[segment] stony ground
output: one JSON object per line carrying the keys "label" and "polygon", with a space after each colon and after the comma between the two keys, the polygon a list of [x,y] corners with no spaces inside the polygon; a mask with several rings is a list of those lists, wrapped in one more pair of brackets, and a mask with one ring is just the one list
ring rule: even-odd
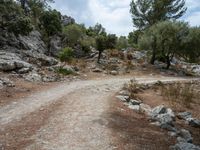
{"label": "stony ground", "polygon": [[[1,149],[11,150],[16,149],[38,150],[49,149],[61,150],[66,149],[72,150],[99,149],[105,150],[106,149],[168,149],[169,145],[175,144],[172,138],[168,138],[167,133],[156,127],[149,125],[148,121],[144,116],[136,114],[126,108],[114,98],[116,92],[120,90],[124,83],[130,80],[130,77],[125,78],[117,77],[105,79],[101,78],[94,80],[66,82],[54,85],[53,87],[42,89],[23,98],[18,99],[17,101],[8,103],[0,108],[0,122],[1,130],[0,137]],[[188,80],[183,78],[163,77],[140,77],[135,78],[142,83],[156,82],[157,80],[164,81]]]}

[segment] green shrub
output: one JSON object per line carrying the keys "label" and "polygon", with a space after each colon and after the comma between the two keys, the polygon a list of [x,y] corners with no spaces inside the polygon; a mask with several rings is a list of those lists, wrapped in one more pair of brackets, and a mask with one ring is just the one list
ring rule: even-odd
{"label": "green shrub", "polygon": [[64,39],[66,39],[65,43],[70,46],[72,47],[79,43],[81,39],[82,39],[85,34],[85,31],[83,27],[77,24],[71,24],[73,25],[69,25],[65,27],[64,26],[63,32],[66,38]]}
{"label": "green shrub", "polygon": [[16,18],[16,19],[9,22],[8,25],[8,31],[12,32],[17,35],[20,34],[24,35],[28,35],[33,29],[33,25],[32,27],[30,18],[26,17],[20,17]]}
{"label": "green shrub", "polygon": [[64,75],[70,75],[73,74],[71,75],[75,74],[72,70],[63,68],[60,68],[55,71],[58,73]]}
{"label": "green shrub", "polygon": [[88,38],[84,38],[84,39],[80,41],[80,46],[81,44],[82,49],[85,53],[89,53],[91,49],[90,47],[93,46],[94,48],[95,44],[95,39],[90,37],[86,37]]}
{"label": "green shrub", "polygon": [[71,61],[73,56],[73,49],[69,47],[64,48],[59,54],[59,57],[60,61],[64,63],[63,66],[63,68],[66,64],[66,63]]}
{"label": "green shrub", "polygon": [[51,36],[58,33],[62,31],[61,19],[61,15],[60,12],[59,12],[55,10],[48,10],[50,11],[45,11],[41,17],[39,19],[42,27],[44,27],[41,29],[45,30],[45,31],[49,37],[50,36]]}

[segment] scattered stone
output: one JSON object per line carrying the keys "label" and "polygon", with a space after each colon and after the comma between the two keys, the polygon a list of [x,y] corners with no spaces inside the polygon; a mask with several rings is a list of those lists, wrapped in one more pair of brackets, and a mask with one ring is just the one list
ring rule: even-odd
{"label": "scattered stone", "polygon": [[133,110],[139,112],[140,110],[140,106],[138,105],[129,105],[128,107]]}
{"label": "scattered stone", "polygon": [[143,112],[149,115],[150,115],[152,110],[150,106],[146,104],[142,104],[144,103],[140,104],[140,112]]}
{"label": "scattered stone", "polygon": [[109,73],[112,75],[118,75],[118,72],[114,70]]}
{"label": "scattered stone", "polygon": [[156,106],[158,107],[153,108],[151,114],[152,112],[152,118],[156,117],[157,115],[167,113],[167,109],[163,106],[165,105],[159,105],[161,106]]}
{"label": "scattered stone", "polygon": [[184,129],[181,129],[179,133],[178,132],[179,137],[177,139],[178,142],[185,142],[183,141],[190,143],[192,143],[193,139],[189,131]]}
{"label": "scattered stone", "polygon": [[177,143],[175,146],[173,146],[169,149],[174,150],[200,150],[200,147],[190,143],[182,142]]}
{"label": "scattered stone", "polygon": [[103,70],[99,68],[96,68],[92,71],[98,73],[104,72],[103,71]]}
{"label": "scattered stone", "polygon": [[129,96],[130,94],[131,93],[126,90],[123,90],[119,92],[119,94],[125,96]]}
{"label": "scattered stone", "polygon": [[197,128],[200,128],[200,120],[192,118],[188,118],[187,120],[190,126]]}
{"label": "scattered stone", "polygon": [[51,76],[45,75],[47,76],[42,77],[42,81],[45,82],[55,82],[60,80],[61,79],[57,76]]}
{"label": "scattered stone", "polygon": [[169,135],[172,137],[176,137],[177,136],[177,132],[169,131],[168,134]]}
{"label": "scattered stone", "polygon": [[1,87],[5,86],[10,87],[14,87],[15,85],[12,81],[7,78],[0,78],[0,85]]}
{"label": "scattered stone", "polygon": [[19,74],[24,74],[29,72],[30,70],[31,72],[31,68],[23,68],[17,71]]}
{"label": "scattered stone", "polygon": [[115,97],[124,102],[130,101],[129,100],[129,96],[125,96],[119,95]]}
{"label": "scattered stone", "polygon": [[177,133],[177,129],[171,125],[166,123],[167,124],[162,124],[159,126],[163,129],[167,130],[171,132]]}
{"label": "scattered stone", "polygon": [[167,108],[167,112],[165,112],[171,116],[174,121],[175,119],[175,115],[173,111],[171,110],[173,109]]}
{"label": "scattered stone", "polygon": [[29,73],[25,78],[25,80],[32,82],[41,82],[42,80],[42,78],[39,74],[35,73]]}
{"label": "scattered stone", "polygon": [[172,125],[173,123],[173,119],[169,114],[165,113],[166,114],[160,114],[155,117],[152,118],[152,119],[160,122],[161,126],[164,125]]}
{"label": "scattered stone", "polygon": [[188,120],[186,119],[192,118],[192,114],[189,112],[180,112],[182,113],[178,113],[177,116],[179,119]]}
{"label": "scattered stone", "polygon": [[131,99],[130,102],[132,105],[139,105],[143,102],[140,101]]}

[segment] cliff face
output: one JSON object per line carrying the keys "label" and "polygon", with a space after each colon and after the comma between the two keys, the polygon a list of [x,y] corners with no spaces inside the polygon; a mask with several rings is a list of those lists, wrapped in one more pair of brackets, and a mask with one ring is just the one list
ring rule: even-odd
{"label": "cliff face", "polygon": [[28,36],[24,36],[18,35],[20,36],[16,36],[12,33],[9,33],[5,30],[1,29],[0,42],[0,70],[3,71],[15,71],[21,73],[26,73],[30,71],[35,67],[48,66],[55,65],[58,63],[57,60],[52,57],[50,57],[46,55],[48,51],[48,50],[45,44],[42,40],[41,38],[41,34],[37,31],[32,31]]}

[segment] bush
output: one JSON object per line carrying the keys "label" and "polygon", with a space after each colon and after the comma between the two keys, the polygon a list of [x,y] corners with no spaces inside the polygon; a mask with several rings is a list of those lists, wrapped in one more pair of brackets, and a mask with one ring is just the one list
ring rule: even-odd
{"label": "bush", "polygon": [[83,51],[86,53],[89,53],[91,49],[91,45],[93,47],[95,47],[95,39],[91,37],[83,37],[85,38],[81,40],[80,43],[81,46]]}
{"label": "bush", "polygon": [[12,32],[16,35],[20,34],[24,35],[28,35],[33,29],[33,25],[32,27],[30,18],[26,17],[19,17],[15,19],[8,23],[8,31],[11,32]]}
{"label": "bush", "polygon": [[59,54],[59,57],[60,61],[64,63],[63,66],[63,68],[66,64],[66,63],[71,61],[73,56],[73,49],[69,47],[64,48]]}
{"label": "bush", "polygon": [[48,10],[50,11],[45,11],[41,17],[39,18],[41,25],[45,31],[47,33],[48,37],[58,33],[62,31],[61,19],[61,15],[60,12],[59,12],[55,10]]}
{"label": "bush", "polygon": [[128,39],[124,36],[120,36],[117,41],[117,48],[120,49],[120,50],[126,48],[124,49],[128,48],[129,44],[128,46]]}
{"label": "bush", "polygon": [[63,68],[59,68],[57,71],[57,73],[65,75],[68,75],[75,74],[72,70]]}
{"label": "bush", "polygon": [[66,39],[65,43],[69,46],[73,47],[80,42],[80,41],[86,33],[85,34],[85,29],[81,26],[77,24],[71,24],[73,25],[69,25],[65,27],[64,26],[63,32],[66,38],[64,39]]}
{"label": "bush", "polygon": [[171,64],[170,63],[173,58],[175,55],[179,55],[183,52],[181,46],[184,40],[188,33],[188,24],[183,22],[175,22],[170,21],[166,21],[162,22],[158,22],[160,23],[154,25],[147,30],[141,37],[139,41],[139,45],[141,49],[151,50],[152,56],[151,63],[154,64],[154,62],[158,57],[163,58],[163,61],[167,64],[166,68],[168,69],[169,68]]}

